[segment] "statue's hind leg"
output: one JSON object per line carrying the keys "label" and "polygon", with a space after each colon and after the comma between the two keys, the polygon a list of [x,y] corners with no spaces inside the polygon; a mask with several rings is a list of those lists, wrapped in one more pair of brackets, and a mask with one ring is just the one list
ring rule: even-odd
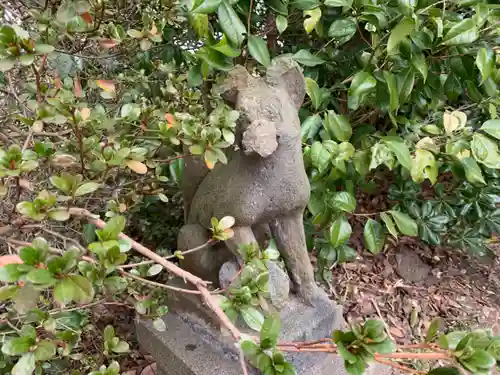
{"label": "statue's hind leg", "polygon": [[[231,253],[227,251],[226,246],[223,244],[208,245],[201,249],[186,255],[180,262],[181,267],[187,271],[203,279],[218,285],[218,274],[222,264],[232,257]],[[178,236],[178,250],[184,251],[196,248],[206,243],[210,238],[208,230],[197,224],[187,224],[182,227]]]}

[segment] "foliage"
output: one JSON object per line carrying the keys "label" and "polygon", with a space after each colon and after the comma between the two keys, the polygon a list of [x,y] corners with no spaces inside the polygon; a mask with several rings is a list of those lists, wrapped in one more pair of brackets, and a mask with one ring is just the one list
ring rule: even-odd
{"label": "foliage", "polygon": [[[77,246],[57,250],[49,245],[56,238],[37,238],[19,249],[19,261],[0,268],[0,299],[6,302],[0,372],[13,374],[50,373],[57,360],[70,359],[92,374],[118,374],[118,364],[109,360],[127,351],[129,346],[108,326],[101,335],[103,356],[93,369],[82,364],[81,334],[88,323],[83,312],[94,304],[120,301],[123,295],[133,296],[136,313],[153,320],[158,330],[166,329],[160,317],[168,311],[156,280],[165,268],[130,252],[131,243],[122,238],[121,231],[137,232],[146,241],[172,240],[181,217],[180,201],[169,219],[165,219],[163,204],[178,196],[184,173],[183,156],[196,155],[210,169],[228,160],[225,151],[234,145],[236,124],[241,114],[225,105],[214,89],[234,64],[243,64],[255,75],[263,74],[275,56],[289,55],[304,68],[307,97],[300,111],[304,160],[311,184],[311,196],[305,218],[309,247],[317,250],[317,275],[328,280],[331,268],[357,256],[348,241],[361,219],[365,248],[375,255],[400,236],[415,236],[432,245],[443,244],[482,256],[488,252],[484,242],[500,229],[500,212],[497,199],[500,189],[500,121],[497,116],[499,73],[497,56],[500,26],[500,8],[492,1],[320,0],[171,0],[137,1],[130,5],[114,0],[53,0],[42,3],[28,1],[5,7],[0,28],[0,90],[13,115],[0,133],[0,198],[2,202],[2,224],[14,231],[33,224],[48,231],[56,221],[83,235]],[[285,348],[276,341],[280,325],[267,309],[267,261],[280,257],[272,245],[264,251],[251,247],[242,248],[243,268],[219,301],[226,314],[234,320],[240,315],[251,328],[261,332],[259,341],[244,339],[239,345],[251,363],[268,374],[295,372],[284,359]],[[350,373],[363,373],[365,362],[394,349],[380,322],[370,321],[351,327],[351,331],[332,334],[336,347]],[[486,333],[440,335],[439,346],[470,372],[486,372],[498,359],[498,339]],[[233,217],[212,219],[212,241],[222,241],[232,236]],[[83,207],[108,220],[103,229],[90,222],[83,225],[72,214]],[[363,212],[363,197],[380,195],[384,206],[374,212]],[[182,253],[166,251],[172,242],[166,242],[159,253],[182,259]]]}

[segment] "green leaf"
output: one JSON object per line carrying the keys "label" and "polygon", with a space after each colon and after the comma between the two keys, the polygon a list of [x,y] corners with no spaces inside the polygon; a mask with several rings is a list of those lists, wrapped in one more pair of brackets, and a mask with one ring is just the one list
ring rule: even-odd
{"label": "green leaf", "polygon": [[349,141],[352,135],[352,127],[347,118],[343,115],[337,115],[333,110],[328,110],[325,116],[325,127],[330,134],[338,140],[344,142]]}
{"label": "green leaf", "polygon": [[292,0],[291,5],[296,8],[302,10],[310,10],[318,7],[322,4],[317,0]]}
{"label": "green leaf", "polygon": [[28,352],[33,344],[33,340],[26,337],[15,337],[17,338],[12,338],[5,341],[2,346],[2,353],[11,356],[17,356]]}
{"label": "green leaf", "polygon": [[248,306],[243,306],[240,311],[243,319],[248,326],[252,329],[258,332],[260,332],[261,329],[264,322],[264,318],[261,312],[260,312],[256,309],[254,307]]}
{"label": "green leaf", "polygon": [[304,28],[308,35],[309,34],[313,31],[320,20],[321,18],[321,9],[322,8],[318,7],[313,9],[308,10],[304,10],[303,14],[304,14],[305,19],[304,20]]}
{"label": "green leaf", "polygon": [[37,268],[30,271],[27,275],[27,280],[31,281],[34,284],[51,285],[55,283],[57,281],[52,274],[48,270],[41,268]]}
{"label": "green leaf", "polygon": [[442,40],[442,44],[449,45],[454,45],[469,44],[475,42],[479,37],[479,32],[475,23],[473,19],[469,18],[461,21],[454,25],[447,33]]}
{"label": "green leaf", "polygon": [[500,140],[500,120],[495,119],[493,120],[489,120],[484,123],[481,127],[480,129],[488,134],[493,137]]}
{"label": "green leaf", "polygon": [[383,248],[385,240],[385,236],[383,228],[378,222],[372,219],[368,219],[365,225],[363,234],[365,246],[367,247],[369,251],[375,254],[379,253]]}
{"label": "green leaf", "polygon": [[312,67],[325,63],[325,61],[317,56],[316,55],[312,55],[308,50],[302,49],[301,49],[292,56],[293,59],[300,64],[307,66]]}
{"label": "green leaf", "polygon": [[70,215],[69,211],[65,208],[57,208],[50,210],[48,213],[48,217],[53,220],[58,221],[65,221],[69,219]]}
{"label": "green leaf", "polygon": [[[260,331],[260,339],[261,345],[264,349],[273,347],[276,345],[280,332],[282,325],[279,314],[275,313],[274,314],[270,314],[265,318]],[[266,344],[264,348],[263,343],[267,343]]]}
{"label": "green leaf", "polygon": [[396,111],[399,107],[399,94],[397,84],[395,77],[392,73],[388,71],[384,71],[383,73],[388,88],[390,99],[390,111],[392,112]]}
{"label": "green leaf", "polygon": [[318,113],[305,119],[301,125],[301,138],[303,142],[305,142],[309,139],[313,139],[316,135],[320,129],[322,125],[322,120]]}
{"label": "green leaf", "polygon": [[353,0],[325,0],[325,2],[324,4],[329,7],[351,7],[353,3]]}
{"label": "green leaf", "polygon": [[396,239],[398,238],[398,232],[397,232],[395,224],[391,217],[391,216],[384,212],[383,211],[380,215],[380,216],[382,220],[385,224],[390,234]]}
{"label": "green leaf", "polygon": [[473,354],[466,358],[461,358],[461,363],[464,364],[464,362],[475,367],[475,368],[483,370],[489,370],[495,365],[496,361],[489,353],[484,350],[476,350]]}
{"label": "green leaf", "polygon": [[98,231],[98,235],[101,240],[104,241],[117,239],[120,233],[124,230],[126,223],[126,219],[122,216],[117,215],[109,219],[102,230]]}
{"label": "green leaf", "polygon": [[287,29],[288,25],[288,20],[285,16],[278,14],[276,17],[276,26],[279,33],[280,34],[281,34]]}
{"label": "green leaf", "polygon": [[19,279],[23,274],[23,273],[19,268],[19,264],[8,264],[0,268],[0,281],[8,283],[11,282],[15,282],[19,281]]}
{"label": "green leaf", "polygon": [[412,57],[411,62],[414,68],[422,75],[424,82],[427,80],[428,72],[428,66],[425,55],[421,52],[417,52],[419,53],[413,53]]}
{"label": "green leaf", "polygon": [[343,211],[353,213],[356,207],[356,200],[349,192],[343,191],[341,192],[336,192],[330,200],[330,207]]}
{"label": "green leaf", "polygon": [[191,11],[195,13],[210,14],[215,12],[221,3],[221,0],[203,0],[199,1],[196,1],[193,6],[193,8]]}
{"label": "green leaf", "polygon": [[343,244],[347,242],[352,233],[352,228],[347,219],[344,215],[334,221],[330,228],[329,236],[329,240],[332,246],[336,247]]}
{"label": "green leaf", "polygon": [[397,226],[401,233],[407,236],[418,236],[418,227],[416,222],[410,216],[405,213],[399,211],[391,210],[389,212],[395,220]]}
{"label": "green leaf", "polygon": [[476,59],[476,64],[481,73],[483,83],[486,80],[492,75],[495,70],[495,56],[494,52],[490,49],[484,48],[479,48]]}
{"label": "green leaf", "polygon": [[226,56],[231,57],[236,57],[240,55],[241,54],[241,50],[233,48],[229,43],[226,36],[224,34],[221,39],[216,45],[210,46],[210,49],[216,50],[216,51],[220,52]]}
{"label": "green leaf", "polygon": [[414,23],[413,19],[409,18],[405,18],[399,22],[391,31],[388,41],[387,46],[387,53],[392,54],[397,53],[396,49],[403,40],[408,36],[409,36],[414,29]]}
{"label": "green leaf", "polygon": [[21,357],[17,362],[13,368],[11,374],[14,375],[32,375],[36,367],[36,361],[35,354],[33,353],[26,353],[21,356]]}
{"label": "green leaf", "polygon": [[473,156],[479,162],[485,165],[490,168],[500,168],[500,156],[498,150],[498,142],[493,141],[488,137],[482,134],[475,133],[472,140],[470,144]]}
{"label": "green leaf", "polygon": [[260,63],[266,67],[268,67],[271,63],[270,55],[267,46],[267,44],[262,37],[256,36],[250,36],[248,40],[248,49],[251,56]]}
{"label": "green leaf", "polygon": [[147,274],[149,276],[154,276],[158,274],[163,270],[163,266],[159,264],[155,264],[148,269]]}
{"label": "green leaf", "polygon": [[46,44],[37,44],[35,47],[35,53],[38,54],[48,54],[54,51],[54,46]]}
{"label": "green leaf", "polygon": [[129,29],[128,31],[127,29],[127,34],[131,37],[137,39],[141,39],[145,36],[143,32],[133,29]]}
{"label": "green leaf", "polygon": [[393,137],[383,137],[382,139],[387,147],[393,152],[397,159],[400,164],[406,169],[411,170],[412,164],[411,159],[411,155],[408,147],[401,138]]}
{"label": "green leaf", "polygon": [[360,105],[365,95],[371,91],[376,87],[376,81],[374,77],[368,72],[364,71],[359,71],[353,78],[348,94],[348,107],[351,109],[357,109]]}
{"label": "green leaf", "polygon": [[306,92],[310,98],[314,109],[319,109],[320,106],[322,101],[321,92],[319,87],[317,83],[312,79],[308,77],[305,78],[306,88]]}
{"label": "green leaf", "polygon": [[432,320],[427,331],[426,337],[425,338],[425,342],[427,343],[431,343],[435,341],[438,336],[438,331],[442,323],[442,319],[438,317]]}
{"label": "green leaf", "polygon": [[227,1],[223,0],[219,6],[217,10],[218,17],[219,23],[224,33],[228,38],[231,42],[238,46],[241,45],[245,38],[246,30],[244,25],[232,7]]}
{"label": "green leaf", "polygon": [[72,301],[79,303],[88,303],[93,300],[94,292],[91,282],[87,279],[80,275],[71,275],[59,281],[54,289],[54,298],[60,305],[65,305]]}
{"label": "green leaf", "polygon": [[105,342],[112,342],[112,341],[115,336],[115,330],[113,326],[111,325],[107,325],[104,330],[103,333],[103,337]]}
{"label": "green leaf", "polygon": [[31,65],[34,61],[34,55],[30,54],[26,54],[19,57],[20,64],[23,66],[27,66]]}
{"label": "green leaf", "polygon": [[429,151],[422,149],[417,149],[415,158],[411,166],[411,175],[413,180],[418,183],[422,183],[426,178],[430,180],[432,184],[436,183],[438,175],[438,167],[434,155]]}
{"label": "green leaf", "polygon": [[346,370],[349,375],[363,375],[365,372],[366,367],[366,363],[364,360],[360,360],[354,363],[351,363],[347,361],[344,363],[345,367]]}
{"label": "green leaf", "polygon": [[317,141],[312,144],[311,149],[311,164],[321,172],[325,171],[330,161],[331,156],[328,150],[324,146],[321,142]]}
{"label": "green leaf", "polygon": [[351,364],[357,363],[358,359],[353,353],[352,353],[347,349],[342,341],[338,341],[337,344],[337,350],[339,355],[347,362]]}
{"label": "green leaf", "polygon": [[202,47],[197,51],[195,55],[208,65],[212,67],[223,71],[227,71],[232,70],[233,66],[230,60],[222,53],[212,48]]}
{"label": "green leaf", "polygon": [[[188,13],[188,19],[189,23],[195,32],[197,36],[201,39],[205,38],[209,32],[209,24],[208,15],[200,13]],[[152,44],[152,42],[148,39],[141,39],[140,46],[143,51],[149,50]],[[219,5],[219,10],[221,7]]]}
{"label": "green leaf", "polygon": [[19,289],[20,288],[16,285],[5,285],[7,286],[0,287],[0,301],[5,301],[12,298],[17,292]]}
{"label": "green leaf", "polygon": [[429,371],[427,375],[461,375],[461,374],[460,370],[454,367],[438,367]]}
{"label": "green leaf", "polygon": [[377,353],[384,354],[388,354],[394,352],[396,348],[396,346],[392,340],[390,339],[386,339],[380,342],[374,343],[373,343],[365,345],[364,346],[369,352],[373,354]]}
{"label": "green leaf", "polygon": [[79,186],[76,190],[74,195],[76,197],[92,193],[93,192],[100,188],[101,184],[94,182],[88,182]]}
{"label": "green leaf", "polygon": [[0,59],[0,72],[6,72],[13,68],[15,66],[16,60],[16,59],[12,57],[8,57],[6,58]]}
{"label": "green leaf", "polygon": [[43,340],[38,343],[34,353],[35,353],[35,357],[37,361],[46,361],[52,359],[56,354],[56,347],[55,343],[51,340],[46,339],[48,340]]}
{"label": "green leaf", "polygon": [[466,179],[474,185],[486,185],[486,181],[484,179],[481,169],[474,158],[468,157],[461,160],[462,166],[464,167]]}
{"label": "green leaf", "polygon": [[130,347],[128,343],[124,341],[119,341],[118,344],[117,344],[112,347],[112,351],[116,353],[125,353],[129,351],[130,349]]}
{"label": "green leaf", "polygon": [[330,26],[328,32],[328,36],[336,41],[338,45],[342,45],[349,41],[356,34],[357,28],[355,20],[349,18],[344,19],[338,19],[333,22]]}

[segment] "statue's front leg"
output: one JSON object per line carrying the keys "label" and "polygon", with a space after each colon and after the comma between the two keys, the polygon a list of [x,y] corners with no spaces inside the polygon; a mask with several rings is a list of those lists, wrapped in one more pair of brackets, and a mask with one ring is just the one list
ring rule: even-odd
{"label": "statue's front leg", "polygon": [[297,293],[308,303],[314,305],[329,298],[326,294],[315,282],[313,268],[308,255],[302,216],[301,212],[297,212],[288,216],[272,220],[270,224],[271,230],[279,251],[284,259],[286,266]]}

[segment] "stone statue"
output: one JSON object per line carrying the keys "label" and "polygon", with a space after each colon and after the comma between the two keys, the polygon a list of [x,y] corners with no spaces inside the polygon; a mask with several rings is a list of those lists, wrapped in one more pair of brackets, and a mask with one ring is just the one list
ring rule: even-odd
{"label": "stone statue", "polygon": [[228,164],[218,164],[210,173],[199,158],[191,157],[185,159],[184,193],[186,224],[180,231],[178,239],[178,250],[184,250],[201,245],[209,239],[210,218],[235,217],[234,237],[209,249],[187,254],[181,264],[183,268],[205,279],[218,283],[218,276],[221,265],[236,254],[239,246],[252,243],[262,244],[270,235],[274,238],[291,279],[295,291],[309,304],[314,305],[328,296],[314,282],[313,269],[308,256],[303,225],[303,212],[308,202],[310,189],[302,158],[300,128],[298,112],[305,96],[305,83],[300,67],[291,59],[282,57],[274,59],[264,78],[253,78],[244,67],[238,66],[229,73],[221,94],[225,101],[240,113],[235,136],[237,149],[230,152]]}

